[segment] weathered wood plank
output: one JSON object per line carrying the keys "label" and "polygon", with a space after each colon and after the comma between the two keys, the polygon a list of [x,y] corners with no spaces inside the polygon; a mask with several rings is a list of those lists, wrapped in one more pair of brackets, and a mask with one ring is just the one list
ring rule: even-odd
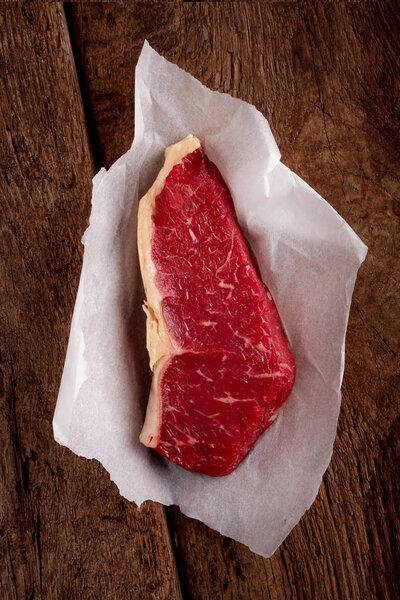
{"label": "weathered wood plank", "polygon": [[398,596],[399,534],[398,503],[399,411],[396,359],[398,351],[398,309],[396,301],[399,278],[399,177],[399,115],[397,103],[399,92],[399,15],[392,3],[326,3],[297,6],[289,3],[137,3],[72,5],[68,9],[89,112],[92,138],[98,150],[98,160],[108,166],[130,145],[133,135],[133,72],[144,37],[168,59],[178,63],[212,88],[229,92],[253,103],[267,116],[282,152],[283,161],[319,191],[343,215],[371,248],[358,280],[349,323],[342,410],[332,463],[316,502],[271,560],[263,560],[238,544],[181,515],[177,509],[168,510],[185,598],[218,598],[306,598],[394,598]]}
{"label": "weathered wood plank", "polygon": [[65,355],[71,317],[82,260],[81,236],[86,226],[90,207],[91,181],[94,171],[76,75],[62,3],[3,3],[0,8],[1,75],[3,88],[0,99],[1,119],[0,135],[1,259],[0,292],[0,404],[1,475],[0,496],[0,597],[9,600],[27,598],[66,599],[101,598],[180,599],[181,595],[163,507],[148,503],[140,510],[120,497],[115,486],[97,462],[80,459],[54,442],[51,424]]}

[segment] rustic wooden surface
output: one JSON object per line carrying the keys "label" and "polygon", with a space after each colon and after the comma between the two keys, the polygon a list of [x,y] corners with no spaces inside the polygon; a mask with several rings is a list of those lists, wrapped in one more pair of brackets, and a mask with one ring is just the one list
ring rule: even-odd
{"label": "rustic wooden surface", "polygon": [[[5,92],[1,96],[1,235],[0,316],[1,385],[0,598],[205,599],[391,599],[399,597],[400,572],[399,487],[400,422],[398,388],[399,292],[399,129],[400,17],[395,2],[293,4],[256,2],[185,3],[181,2],[72,3],[26,3],[0,5],[1,74]],[[89,215],[91,176],[102,165],[107,167],[130,146],[133,135],[133,72],[144,38],[167,58],[185,68],[207,85],[254,103],[268,118],[286,164],[313,186],[341,213],[370,248],[357,280],[348,328],[342,412],[332,460],[315,503],[271,559],[263,559],[237,543],[182,515],[178,509],[147,503],[140,511],[121,497],[98,462],[78,458],[52,440],[51,422],[64,358],[82,256],[80,240]]]}

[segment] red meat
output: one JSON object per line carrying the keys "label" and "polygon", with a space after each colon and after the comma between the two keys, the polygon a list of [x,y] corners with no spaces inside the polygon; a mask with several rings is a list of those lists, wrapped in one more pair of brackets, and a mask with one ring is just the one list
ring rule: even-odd
{"label": "red meat", "polygon": [[138,238],[141,268],[147,296],[148,346],[154,373],[147,415],[140,439],[143,443],[184,468],[214,476],[227,475],[235,469],[247,454],[259,436],[274,422],[294,383],[295,365],[282,331],[279,316],[271,295],[257,272],[237,222],[231,195],[216,166],[209,161],[197,138],[190,137],[166,150],[166,163],[155,183],[140,203]]}

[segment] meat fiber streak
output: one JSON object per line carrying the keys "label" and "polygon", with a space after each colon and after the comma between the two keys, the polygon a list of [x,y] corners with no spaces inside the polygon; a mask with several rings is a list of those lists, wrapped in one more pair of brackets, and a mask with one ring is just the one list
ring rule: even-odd
{"label": "meat fiber streak", "polygon": [[145,422],[140,437],[141,442],[184,468],[213,476],[227,475],[235,469],[247,454],[259,436],[274,422],[294,383],[295,365],[282,332],[278,313],[270,293],[259,277],[237,223],[231,195],[216,166],[209,161],[198,139],[190,136],[166,150],[166,161],[153,186],[140,202],[138,221],[138,241],[141,269],[147,297],[147,344],[154,373]]}

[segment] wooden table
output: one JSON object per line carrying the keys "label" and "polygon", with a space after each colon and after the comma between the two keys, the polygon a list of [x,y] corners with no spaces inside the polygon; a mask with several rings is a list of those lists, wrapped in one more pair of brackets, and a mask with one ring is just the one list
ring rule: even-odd
{"label": "wooden table", "polygon": [[[0,9],[1,63],[1,241],[0,311],[1,569],[0,597],[4,599],[252,599],[395,599],[399,593],[399,439],[400,431],[397,357],[399,332],[398,286],[399,282],[399,72],[400,16],[394,2],[292,4],[247,2],[184,3],[171,1],[114,3],[2,2]],[[102,165],[107,167],[130,146],[134,133],[134,68],[145,37],[154,48],[211,87],[251,102],[268,118],[282,154],[282,160],[327,199],[369,246],[369,253],[357,280],[348,328],[342,410],[333,458],[315,503],[271,559],[264,559],[173,509],[149,502],[139,509],[121,497],[100,463],[79,458],[54,442],[51,423],[60,380],[82,260],[81,237],[88,223],[92,177]]]}

